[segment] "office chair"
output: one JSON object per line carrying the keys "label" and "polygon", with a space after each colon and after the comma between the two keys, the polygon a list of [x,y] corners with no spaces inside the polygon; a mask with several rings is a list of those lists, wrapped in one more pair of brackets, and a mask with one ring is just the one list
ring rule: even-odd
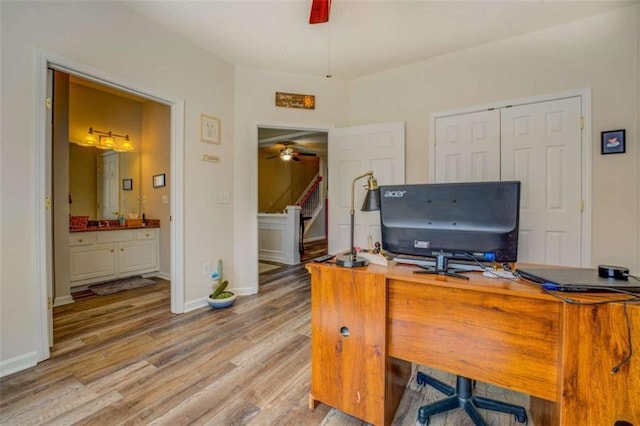
{"label": "office chair", "polygon": [[472,395],[472,380],[461,376],[457,376],[455,389],[443,382],[439,380],[418,371],[417,376],[417,382],[420,386],[429,385],[433,387],[449,397],[423,406],[419,408],[417,422],[421,425],[429,425],[429,416],[459,408],[463,408],[476,426],[487,426],[486,422],[477,409],[479,408],[513,414],[517,422],[524,423],[528,422],[526,411],[523,407],[499,401]]}

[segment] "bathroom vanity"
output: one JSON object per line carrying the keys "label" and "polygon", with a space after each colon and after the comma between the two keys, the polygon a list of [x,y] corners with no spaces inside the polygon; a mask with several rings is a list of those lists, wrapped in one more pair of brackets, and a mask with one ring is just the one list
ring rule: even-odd
{"label": "bathroom vanity", "polygon": [[124,277],[151,273],[159,270],[159,223],[153,223],[146,226],[131,226],[127,227],[111,226],[70,231],[69,240],[70,262],[70,286],[75,287]]}

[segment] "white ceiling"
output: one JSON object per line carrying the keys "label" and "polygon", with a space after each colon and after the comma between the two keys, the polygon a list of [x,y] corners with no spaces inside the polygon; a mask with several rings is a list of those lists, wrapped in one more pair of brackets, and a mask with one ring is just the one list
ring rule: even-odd
{"label": "white ceiling", "polygon": [[332,0],[329,23],[309,25],[311,0],[217,0],[195,1],[176,0],[158,1],[124,0],[129,7],[188,39],[230,64],[243,67],[320,76],[330,74],[334,77],[349,79],[433,57],[516,36],[602,13],[611,9],[628,5],[639,1],[593,1],[557,0],[537,1],[521,0],[499,1],[476,0],[468,1],[438,0]]}

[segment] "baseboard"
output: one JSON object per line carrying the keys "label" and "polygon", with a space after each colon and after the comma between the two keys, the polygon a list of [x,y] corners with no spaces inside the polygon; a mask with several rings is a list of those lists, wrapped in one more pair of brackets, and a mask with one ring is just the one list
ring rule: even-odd
{"label": "baseboard", "polygon": [[164,280],[171,281],[171,274],[167,274],[166,272],[162,272],[158,271],[159,272],[155,272],[148,274],[143,274],[142,277],[145,278],[153,277],[160,278]]}
{"label": "baseboard", "polygon": [[205,297],[191,301],[185,303],[184,309],[184,313],[206,306],[208,306],[206,299]]}
{"label": "baseboard", "polygon": [[[184,308],[184,313],[203,307],[208,306],[206,299],[206,296],[198,299],[190,301],[185,303]],[[239,296],[243,296],[247,295],[256,294],[255,288],[247,287],[239,287],[241,288],[234,287],[229,290],[232,291]]]}
{"label": "baseboard", "polygon": [[68,304],[74,303],[75,302],[72,296],[68,295],[69,296],[57,297],[54,300],[54,307],[62,306]]}
{"label": "baseboard", "polygon": [[7,360],[0,361],[0,377],[4,377],[9,375],[32,367],[36,365],[38,361],[37,352],[33,351]]}

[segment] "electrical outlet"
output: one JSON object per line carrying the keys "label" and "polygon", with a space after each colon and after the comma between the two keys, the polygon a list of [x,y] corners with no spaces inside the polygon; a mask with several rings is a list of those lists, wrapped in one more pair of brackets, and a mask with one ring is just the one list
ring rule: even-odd
{"label": "electrical outlet", "polygon": [[210,275],[211,273],[211,263],[209,262],[207,262],[202,264],[202,275],[205,276]]}

